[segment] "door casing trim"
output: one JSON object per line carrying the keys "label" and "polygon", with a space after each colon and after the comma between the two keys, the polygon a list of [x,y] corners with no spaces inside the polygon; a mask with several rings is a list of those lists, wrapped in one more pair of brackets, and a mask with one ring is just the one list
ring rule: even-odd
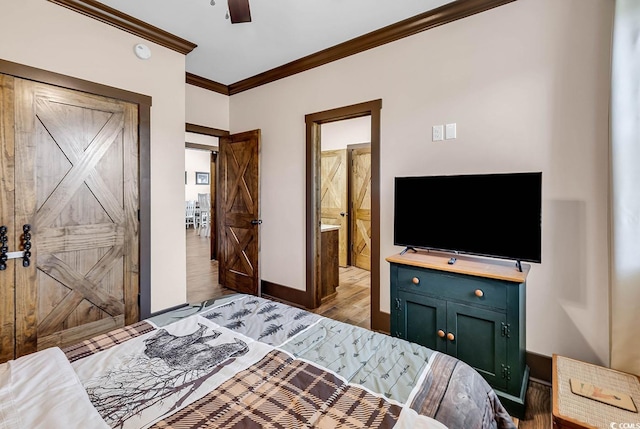
{"label": "door casing trim", "polygon": [[320,286],[321,268],[319,263],[320,245],[321,194],[320,189],[321,184],[316,179],[320,173],[320,166],[321,138],[320,132],[321,124],[367,116],[371,116],[371,228],[372,232],[371,251],[371,330],[390,332],[390,314],[380,311],[380,131],[382,100],[378,99],[357,104],[305,115],[306,134],[306,300],[302,304],[309,308],[317,308],[320,304]]}

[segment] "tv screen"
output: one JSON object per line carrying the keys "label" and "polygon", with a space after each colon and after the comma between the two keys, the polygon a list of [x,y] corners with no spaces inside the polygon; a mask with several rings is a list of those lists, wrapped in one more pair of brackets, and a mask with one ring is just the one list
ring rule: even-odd
{"label": "tv screen", "polygon": [[394,240],[395,245],[417,248],[434,249],[531,262],[541,262],[541,172],[523,173],[408,177],[395,177]]}

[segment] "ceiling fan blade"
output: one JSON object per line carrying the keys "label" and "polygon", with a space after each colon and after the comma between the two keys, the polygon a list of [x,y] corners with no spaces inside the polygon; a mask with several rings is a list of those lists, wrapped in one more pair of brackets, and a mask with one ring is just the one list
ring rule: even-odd
{"label": "ceiling fan blade", "polygon": [[246,22],[251,22],[251,18],[249,4],[249,0],[228,0],[228,4],[229,12],[232,24]]}

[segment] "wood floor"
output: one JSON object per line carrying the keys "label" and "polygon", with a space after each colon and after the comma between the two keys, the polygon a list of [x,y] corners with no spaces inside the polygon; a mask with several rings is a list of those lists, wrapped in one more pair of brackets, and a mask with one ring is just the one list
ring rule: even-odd
{"label": "wood floor", "polygon": [[316,309],[311,311],[329,318],[365,328],[370,329],[370,272],[356,267],[340,267],[339,272],[339,286],[335,297],[323,303]]}
{"label": "wood floor", "polygon": [[519,422],[518,429],[552,429],[551,392],[551,386],[530,380],[526,396],[526,408],[525,419]]}
{"label": "wood floor", "polygon": [[210,246],[208,237],[198,235],[193,227],[187,228],[186,235],[187,279],[187,302],[192,303],[200,302],[236,292],[223,287],[218,284],[218,262],[214,260],[210,260]]}
{"label": "wood floor", "polygon": [[[370,272],[353,267],[341,268],[336,297],[324,303],[312,312],[337,320],[370,329]],[[188,302],[193,303],[215,298],[236,292],[218,285],[218,266],[217,261],[209,261],[209,238],[198,236],[191,227],[187,232],[187,296]],[[551,390],[549,386],[531,380],[527,392],[527,407],[525,419],[518,422],[518,429],[551,429]]]}

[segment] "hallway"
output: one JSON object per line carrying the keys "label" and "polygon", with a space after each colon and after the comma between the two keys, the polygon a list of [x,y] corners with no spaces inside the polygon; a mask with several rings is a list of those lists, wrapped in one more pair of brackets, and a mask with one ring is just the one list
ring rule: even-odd
{"label": "hallway", "polygon": [[187,284],[187,302],[191,303],[200,302],[225,295],[235,293],[235,292],[229,289],[222,287],[218,284],[218,261],[210,260],[210,246],[209,237],[201,236],[197,234],[195,228],[189,228],[186,230]]}

